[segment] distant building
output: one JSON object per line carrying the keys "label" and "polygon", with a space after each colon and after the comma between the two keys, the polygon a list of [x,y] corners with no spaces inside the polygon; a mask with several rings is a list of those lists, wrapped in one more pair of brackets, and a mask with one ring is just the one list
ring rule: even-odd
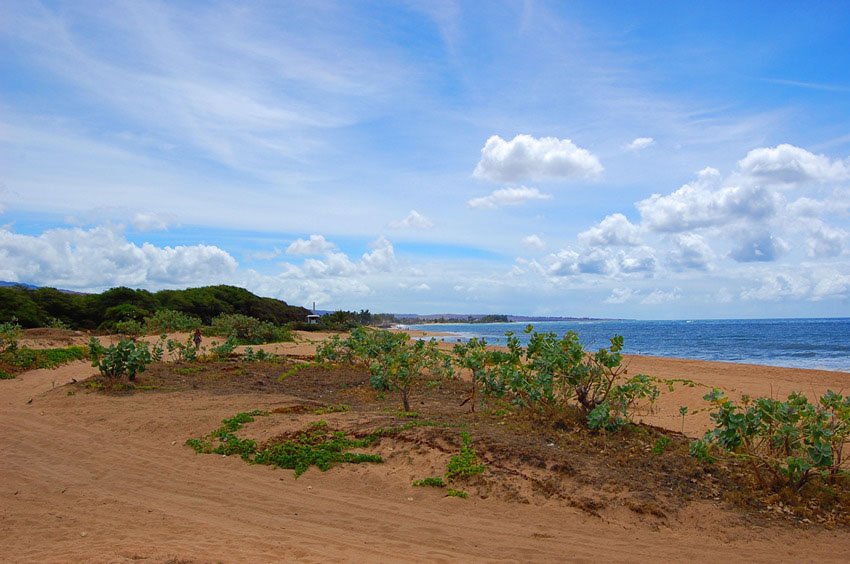
{"label": "distant building", "polygon": [[317,324],[319,323],[320,315],[314,314],[310,314],[306,316],[307,322],[309,324]]}

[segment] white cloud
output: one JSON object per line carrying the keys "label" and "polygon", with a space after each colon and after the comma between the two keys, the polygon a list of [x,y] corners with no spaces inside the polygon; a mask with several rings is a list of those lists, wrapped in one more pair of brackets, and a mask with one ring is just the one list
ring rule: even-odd
{"label": "white cloud", "polygon": [[606,217],[598,225],[583,232],[578,235],[579,241],[588,246],[619,245],[633,246],[641,243],[639,235],[640,231],[640,227],[631,223],[623,214],[617,213]]}
{"label": "white cloud", "polygon": [[291,255],[317,255],[327,253],[335,249],[336,245],[326,240],[324,236],[320,235],[310,235],[309,240],[301,239],[297,239],[286,248],[286,254]]}
{"label": "white cloud", "polygon": [[218,247],[205,245],[160,247],[147,243],[139,246],[126,240],[120,232],[104,227],[88,229],[54,229],[37,236],[22,235],[0,230],[0,261],[6,270],[14,273],[17,280],[43,285],[74,289],[99,289],[118,285],[156,287],[175,285],[202,285],[206,283],[216,283],[228,278],[236,271],[237,263],[233,257]]}
{"label": "white cloud", "polygon": [[808,197],[801,197],[787,205],[788,212],[794,217],[805,218],[809,218],[827,215],[846,215],[850,206],[850,193],[846,190],[835,190],[828,198],[820,200]]}
{"label": "white cloud", "polygon": [[176,222],[171,218],[163,215],[151,212],[139,212],[134,214],[131,223],[137,230],[145,232],[154,231],[161,231],[166,230]]}
{"label": "white cloud", "polygon": [[474,171],[474,176],[498,182],[515,182],[531,180],[592,178],[599,176],[604,169],[595,155],[577,146],[570,139],[559,139],[552,137],[535,138],[529,135],[520,134],[509,142],[496,135],[490,137],[481,151],[481,158]]}
{"label": "white cloud", "polygon": [[644,299],[640,300],[642,304],[649,305],[658,305],[672,302],[681,299],[682,293],[680,288],[676,288],[667,291],[657,290],[649,294]]}
{"label": "white cloud", "polygon": [[303,271],[306,276],[314,278],[324,278],[349,276],[355,273],[357,267],[344,253],[338,252],[329,252],[322,260],[310,258],[305,260],[303,267]]}
{"label": "white cloud", "polygon": [[762,279],[760,286],[746,290],[741,293],[741,298],[745,300],[768,301],[776,301],[781,299],[790,298],[800,299],[808,296],[811,289],[811,283],[805,277],[795,274],[789,274],[781,273],[768,276]]}
{"label": "white cloud", "polygon": [[779,184],[790,185],[811,181],[823,183],[841,181],[850,178],[850,167],[846,162],[834,161],[823,155],[816,155],[804,149],[788,144],[781,144],[773,148],[760,148],[750,151],[745,158],[738,162],[738,166],[742,173],[763,181]]}
{"label": "white cloud", "polygon": [[261,274],[253,270],[249,270],[244,274],[235,278],[234,283],[244,287],[259,295],[279,298],[290,304],[311,306],[314,301],[320,306],[338,307],[341,301],[353,299],[361,299],[371,293],[371,288],[361,280],[351,277],[319,278],[292,277],[288,269],[284,273],[277,275],[271,275]]}
{"label": "white cloud", "polygon": [[820,258],[835,257],[843,254],[850,236],[847,231],[829,226],[822,222],[817,220],[811,220],[808,225],[809,233],[806,239],[806,251],[808,256],[812,258]]}
{"label": "white cloud", "polygon": [[665,196],[654,194],[649,198],[636,203],[644,224],[650,230],[661,232],[681,232],[705,227],[726,225],[735,221],[761,221],[774,216],[783,205],[784,199],[776,192],[759,186],[751,185],[714,188],[713,175],[703,175],[694,183],[686,184],[674,192]]}
{"label": "white cloud", "polygon": [[657,266],[657,262],[652,249],[648,247],[641,247],[627,251],[621,251],[617,253],[617,267],[619,272],[627,274],[644,273],[651,273],[655,271]]}
{"label": "white cloud", "polygon": [[614,304],[622,304],[630,301],[638,295],[636,291],[630,288],[613,288],[610,296],[605,300],[605,303]]}
{"label": "white cloud", "polygon": [[388,226],[394,229],[425,229],[434,227],[433,221],[415,210],[411,210],[409,214],[404,218],[400,220],[392,221]]}
{"label": "white cloud", "polygon": [[371,244],[373,251],[362,254],[361,262],[362,268],[367,272],[386,272],[395,264],[396,260],[392,243],[382,235],[376,241]]}
{"label": "white cloud", "polygon": [[427,284],[426,283],[422,283],[420,284],[412,287],[411,289],[415,291],[422,292],[430,291],[431,287]]}
{"label": "white cloud", "polygon": [[850,275],[830,269],[814,269],[803,271],[793,271],[771,274],[762,277],[757,286],[744,290],[741,294],[741,299],[756,301],[785,301],[791,299],[799,300],[818,301],[829,299],[850,299]]}
{"label": "white cloud", "polygon": [[521,243],[524,247],[534,250],[541,250],[545,248],[546,244],[541,237],[536,234],[532,234],[522,238]]}
{"label": "white cloud", "polygon": [[740,241],[737,247],[733,249],[730,255],[736,262],[773,262],[789,250],[788,244],[783,240],[768,233],[759,233],[757,234],[747,234],[743,241]]}
{"label": "white cloud", "polygon": [[649,146],[653,145],[655,141],[652,137],[640,137],[635,139],[630,143],[625,148],[632,151],[639,151],[649,147]]}
{"label": "white cloud", "polygon": [[812,289],[812,294],[811,299],[815,301],[823,299],[836,297],[846,299],[850,294],[850,275],[844,275],[834,272],[830,273],[826,273],[820,277]]}
{"label": "white cloud", "polygon": [[673,247],[668,256],[668,262],[671,267],[678,270],[691,269],[702,270],[706,270],[710,268],[711,263],[714,258],[714,253],[703,237],[695,233],[687,233],[678,235],[673,238]]}
{"label": "white cloud", "polygon": [[254,251],[246,253],[246,257],[250,260],[254,260],[265,261],[272,260],[281,256],[282,252],[279,248],[275,248],[270,251]]}
{"label": "white cloud", "polygon": [[553,197],[548,194],[542,193],[536,188],[530,188],[522,186],[516,187],[497,189],[488,196],[475,198],[468,201],[468,206],[474,208],[495,208],[503,206],[507,206],[520,205],[532,200],[548,200]]}
{"label": "white cloud", "polygon": [[[545,262],[549,265],[541,269],[546,276],[558,277],[574,276],[582,274],[588,274],[608,277],[639,274],[644,275],[650,274],[655,271],[657,264],[653,250],[648,247],[639,247],[628,251],[622,250],[615,252],[606,248],[595,248],[581,253],[568,249],[564,249],[548,256]],[[528,264],[533,267],[535,263],[533,261]]]}

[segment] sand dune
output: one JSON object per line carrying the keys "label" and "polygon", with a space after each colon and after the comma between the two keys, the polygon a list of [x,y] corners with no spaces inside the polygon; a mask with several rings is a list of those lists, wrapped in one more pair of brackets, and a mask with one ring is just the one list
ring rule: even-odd
{"label": "sand dune", "polygon": [[[199,456],[182,444],[188,438],[206,433],[235,412],[290,404],[292,397],[266,393],[219,395],[199,391],[112,396],[78,392],[70,396],[66,383],[93,375],[93,369],[83,362],[48,371],[33,371],[0,383],[0,545],[4,562],[245,561],[561,561],[845,561],[850,547],[850,534],[815,527],[799,528],[787,522],[766,526],[749,525],[744,517],[716,502],[696,501],[673,520],[661,526],[626,514],[599,518],[557,503],[519,504],[493,498],[460,500],[414,487],[381,466],[343,466],[324,473],[312,469],[296,480],[291,472],[246,464],[236,457]],[[721,386],[735,393],[783,395],[794,389],[813,393],[849,387],[849,374],[634,357],[630,369],[663,377],[690,378],[706,386]],[[679,430],[678,405],[698,406],[704,390],[697,387],[666,396],[646,421]],[[309,353],[310,342],[274,346],[280,352]],[[708,420],[689,418],[686,432],[698,434]]]}

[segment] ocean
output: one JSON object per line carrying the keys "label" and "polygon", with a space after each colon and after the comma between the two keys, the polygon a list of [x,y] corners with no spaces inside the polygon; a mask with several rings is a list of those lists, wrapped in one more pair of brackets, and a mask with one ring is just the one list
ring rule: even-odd
{"label": "ocean", "polygon": [[[576,331],[585,348],[592,350],[609,345],[609,339],[615,335],[623,335],[625,344],[624,353],[632,354],[827,370],[850,372],[850,318],[823,318],[817,319],[709,320],[653,321],[619,320],[592,320],[532,322],[536,331],[563,334],[570,330]],[[525,346],[529,337],[522,332],[529,322],[476,324],[463,323],[408,325],[410,329],[451,333],[452,337],[444,337],[445,341],[464,340],[474,337],[484,338],[492,345],[506,344],[505,333],[512,330]]]}

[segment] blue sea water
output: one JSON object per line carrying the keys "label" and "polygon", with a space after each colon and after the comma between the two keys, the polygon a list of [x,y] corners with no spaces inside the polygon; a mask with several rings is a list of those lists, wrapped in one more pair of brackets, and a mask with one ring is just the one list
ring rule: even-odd
{"label": "blue sea water", "polygon": [[[624,353],[670,357],[840,371],[850,372],[850,317],[821,319],[710,320],[676,321],[596,320],[534,322],[534,329],[540,332],[554,332],[561,335],[570,330],[576,331],[585,347],[592,350],[609,345],[609,339],[615,335],[623,335],[625,343]],[[505,344],[505,333],[512,330],[525,345],[528,341],[528,335],[522,333],[528,322],[469,324],[465,323],[410,325],[410,329],[451,333],[445,340],[464,340],[474,337],[485,338],[491,345]]]}

